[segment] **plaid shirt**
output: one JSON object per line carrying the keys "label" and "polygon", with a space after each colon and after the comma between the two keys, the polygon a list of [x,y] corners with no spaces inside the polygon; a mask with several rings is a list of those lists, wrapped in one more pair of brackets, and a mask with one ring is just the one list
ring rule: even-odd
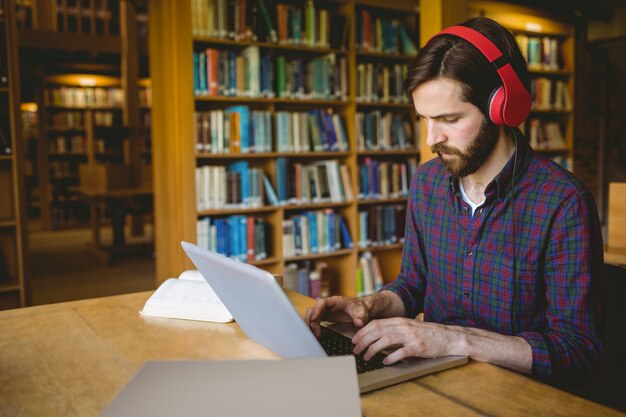
{"label": "plaid shirt", "polygon": [[420,166],[413,177],[408,208],[401,272],[397,279],[385,288],[398,294],[404,302],[406,317],[413,317],[423,310],[425,321],[485,329],[505,335],[521,336],[531,345],[533,359],[532,374],[542,379],[584,377],[596,369],[604,349],[594,327],[594,293],[603,261],[602,242],[597,211],[592,195],[569,171],[533,151],[523,139],[518,145],[515,180],[511,181],[513,173],[513,157],[485,190],[486,199],[472,217],[469,205],[462,200],[457,178],[451,177],[437,158]]}

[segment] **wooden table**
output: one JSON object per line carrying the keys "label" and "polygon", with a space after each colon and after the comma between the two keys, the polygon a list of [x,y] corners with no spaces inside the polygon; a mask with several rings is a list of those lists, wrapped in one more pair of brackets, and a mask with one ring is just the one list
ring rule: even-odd
{"label": "wooden table", "polygon": [[[0,312],[0,416],[96,416],[105,408],[146,360],[187,359],[277,359],[276,355],[245,336],[235,323],[223,324],[145,317],[138,314],[151,292],[140,293],[48,305]],[[616,416],[624,414],[492,365],[471,361],[468,365],[434,374],[361,396],[362,409],[365,416],[594,416]],[[301,315],[312,303],[311,299],[290,293],[290,298]]]}
{"label": "wooden table", "polygon": [[[79,193],[90,205],[90,220],[93,241],[90,246],[94,254],[105,263],[113,263],[117,257],[129,254],[142,253],[150,253],[153,248],[152,239],[129,245],[125,236],[125,216],[131,212],[128,208],[135,201],[152,199],[152,187],[136,187],[106,191],[97,191],[80,188]],[[112,241],[109,246],[102,243],[100,230],[100,209],[103,205],[110,209],[112,232]],[[135,226],[132,234],[140,234]],[[139,222],[139,228],[143,230],[143,223]]]}

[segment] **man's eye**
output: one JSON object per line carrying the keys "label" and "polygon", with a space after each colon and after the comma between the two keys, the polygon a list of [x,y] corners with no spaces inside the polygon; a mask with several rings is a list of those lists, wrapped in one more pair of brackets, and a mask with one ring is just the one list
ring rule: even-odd
{"label": "man's eye", "polygon": [[447,123],[455,123],[457,120],[458,122],[458,118],[441,118],[442,122]]}

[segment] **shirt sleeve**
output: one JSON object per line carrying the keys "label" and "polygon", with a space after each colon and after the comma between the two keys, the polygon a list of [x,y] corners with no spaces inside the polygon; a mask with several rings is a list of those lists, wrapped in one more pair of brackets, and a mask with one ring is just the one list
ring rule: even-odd
{"label": "shirt sleeve", "polygon": [[397,294],[403,302],[405,311],[405,316],[413,318],[423,311],[424,300],[424,296],[426,285],[426,273],[427,269],[425,259],[423,244],[419,230],[419,209],[417,208],[419,195],[418,190],[419,175],[415,175],[411,184],[410,195],[407,210],[403,251],[400,274],[393,282],[384,286],[381,290],[388,290]]}
{"label": "shirt sleeve", "polygon": [[603,349],[601,341],[596,330],[594,312],[594,293],[598,288],[603,260],[602,240],[597,212],[592,196],[588,192],[570,199],[557,214],[546,252],[544,273],[545,285],[547,329],[541,332],[528,331],[518,334],[531,345],[533,359],[532,374],[541,379],[559,379],[569,381],[575,381],[587,377],[595,371],[599,365]]}

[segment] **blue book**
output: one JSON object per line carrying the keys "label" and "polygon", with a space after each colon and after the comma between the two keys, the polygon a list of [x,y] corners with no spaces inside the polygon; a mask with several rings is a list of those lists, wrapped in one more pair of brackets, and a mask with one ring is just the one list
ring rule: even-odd
{"label": "blue book", "polygon": [[264,134],[265,152],[271,152],[274,148],[272,141],[273,137],[272,125],[271,120],[271,112],[264,112],[264,118],[265,116],[264,125]]}
{"label": "blue book", "polygon": [[332,119],[332,113],[327,111],[322,113],[324,117],[327,126],[329,137],[330,149],[334,151],[339,151],[339,146],[337,138],[337,132],[335,132],[334,125]]}
{"label": "blue book", "polygon": [[193,55],[194,85],[194,95],[200,95],[200,82],[199,57],[199,53],[195,52],[194,51]]}
{"label": "blue book", "polygon": [[232,258],[237,258],[237,253],[239,242],[239,236],[237,232],[237,226],[238,222],[235,216],[231,216],[227,219],[229,242],[227,257],[228,256]]}
{"label": "blue book", "polygon": [[235,51],[230,51],[229,54],[229,83],[228,87],[230,96],[234,96],[238,95],[237,89],[236,62],[237,55]]}
{"label": "blue book", "polygon": [[250,115],[250,119],[248,122],[248,137],[249,142],[248,144],[249,148],[249,152],[252,153],[258,152],[256,149],[258,141],[256,137],[257,133],[256,132],[258,128],[258,124],[256,122],[257,119],[256,114],[258,112],[251,112]]}
{"label": "blue book", "polygon": [[238,251],[238,259],[243,262],[247,262],[247,249],[248,245],[247,238],[247,216],[243,215],[238,216],[238,223],[237,230],[239,235],[238,244],[239,242]]}
{"label": "blue book", "polygon": [[217,249],[216,247],[217,252],[228,257],[229,237],[228,230],[228,226],[225,219],[215,219],[216,232],[217,236]]}
{"label": "blue book", "polygon": [[283,204],[288,201],[287,188],[287,161],[285,157],[280,157],[276,159],[276,174],[277,192],[278,200]]}
{"label": "blue book", "polygon": [[302,225],[301,216],[295,216],[291,219],[293,220],[294,229],[293,234],[294,232],[294,241],[295,255],[297,256],[302,255]]}
{"label": "blue book", "polygon": [[309,294],[309,269],[307,265],[297,269],[297,274],[298,292],[303,295],[308,296]]}
{"label": "blue book", "polygon": [[199,78],[200,84],[199,88],[201,96],[208,93],[207,73],[206,68],[206,55],[203,51],[199,55]]}
{"label": "blue book", "polygon": [[268,177],[264,174],[263,175],[263,181],[265,194],[267,197],[271,205],[277,206],[281,203],[280,202],[270,182]]}
{"label": "blue book", "polygon": [[336,239],[337,235],[337,220],[338,216],[333,212],[327,214],[328,237],[328,241],[329,247],[331,251],[339,249],[341,247],[340,242]]}
{"label": "blue book", "polygon": [[368,167],[365,163],[360,166],[360,194],[361,198],[368,198],[370,197],[370,193],[368,183]]}
{"label": "blue book", "polygon": [[318,235],[317,214],[314,212],[308,211],[310,212],[306,212],[307,217],[309,226],[309,245],[310,253],[314,254],[319,252],[319,248],[318,241],[319,243]]}
{"label": "blue book", "polygon": [[292,16],[293,42],[294,44],[299,45],[303,42],[301,41],[302,31],[302,9],[297,7],[292,9],[292,13],[291,18]]}
{"label": "blue book", "polygon": [[339,224],[341,235],[342,243],[344,248],[353,248],[353,242],[348,228],[346,222],[344,218],[340,217],[339,220]]}

